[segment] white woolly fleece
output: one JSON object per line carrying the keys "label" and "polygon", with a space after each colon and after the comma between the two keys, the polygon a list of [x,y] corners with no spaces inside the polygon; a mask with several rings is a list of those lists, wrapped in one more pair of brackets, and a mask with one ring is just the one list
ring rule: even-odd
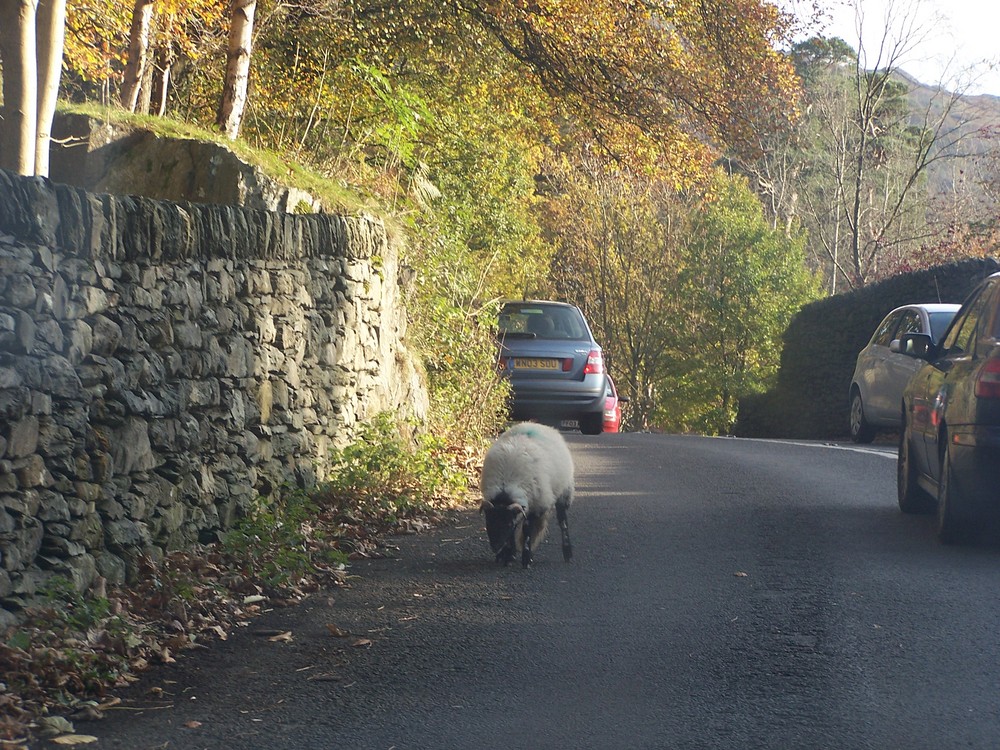
{"label": "white woolly fleece", "polygon": [[491,501],[504,491],[527,511],[542,514],[553,508],[557,500],[568,506],[572,502],[574,489],[574,468],[570,452],[561,434],[555,428],[528,422],[515,425],[498,437],[486,454],[482,474],[482,492],[484,500]]}

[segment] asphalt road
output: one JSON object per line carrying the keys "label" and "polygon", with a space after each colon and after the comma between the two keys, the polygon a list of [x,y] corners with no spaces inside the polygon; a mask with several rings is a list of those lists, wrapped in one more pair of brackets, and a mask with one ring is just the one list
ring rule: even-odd
{"label": "asphalt road", "polygon": [[[556,533],[541,549],[531,570],[495,565],[477,514],[469,513],[455,526],[399,540],[397,557],[356,564],[353,588],[316,596],[300,607],[272,612],[231,638],[147,675],[131,697],[162,687],[162,701],[129,704],[104,721],[77,727],[100,738],[97,748],[328,750],[446,749],[819,748],[933,749],[1000,748],[1000,548],[944,547],[936,541],[931,518],[903,516],[896,508],[892,447],[856,451],[837,446],[637,434],[569,437],[577,467],[577,499],[570,516],[576,559],[563,563]],[[271,642],[258,632],[292,631],[291,642]],[[327,625],[351,631],[354,639],[333,637]]]}

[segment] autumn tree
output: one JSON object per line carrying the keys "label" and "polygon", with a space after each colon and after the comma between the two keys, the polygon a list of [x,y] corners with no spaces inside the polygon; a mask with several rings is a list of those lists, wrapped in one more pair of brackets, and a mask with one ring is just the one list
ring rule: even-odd
{"label": "autumn tree", "polygon": [[35,23],[36,5],[34,0],[0,0],[0,59],[3,65],[3,104],[0,137],[0,166],[27,175],[33,174],[37,127],[37,87],[35,49]]}
{"label": "autumn tree", "polygon": [[662,395],[660,420],[673,420],[674,426],[710,434],[727,433],[735,421],[740,397],[762,392],[776,374],[780,360],[782,335],[796,310],[817,295],[817,282],[804,266],[804,237],[773,230],[764,216],[761,205],[743,177],[728,177],[718,174],[693,209],[691,225],[679,252],[679,295],[685,302],[674,343],[679,354],[673,387]]}
{"label": "autumn tree", "polygon": [[605,348],[606,359],[620,390],[631,399],[625,419],[631,427],[726,433],[734,419],[739,398],[762,390],[776,371],[780,354],[780,336],[791,315],[815,294],[814,281],[804,267],[803,236],[790,237],[768,225],[760,203],[743,178],[717,173],[696,189],[678,192],[666,182],[614,174],[592,163],[562,170],[562,178],[546,209],[552,227],[558,227],[552,275],[556,296],[581,303]]}
{"label": "autumn tree", "polygon": [[0,110],[0,166],[27,175],[35,174],[48,175],[52,119],[54,115],[63,53],[63,31],[65,23],[65,0],[0,0],[0,59],[3,65],[3,106]]}
{"label": "autumn tree", "polygon": [[774,225],[806,227],[813,264],[824,271],[827,288],[831,292],[868,283],[905,266],[924,244],[937,244],[950,224],[939,221],[929,193],[929,175],[947,161],[964,156],[964,142],[977,126],[954,116],[963,86],[949,92],[940,85],[918,88],[900,69],[926,39],[929,25],[919,22],[919,0],[892,2],[882,23],[865,16],[860,1],[855,6],[859,41],[866,26],[882,30],[875,45],[853,47],[841,39],[813,38],[794,46],[791,57],[803,82],[803,115],[789,139],[772,140],[764,158],[739,167],[755,177],[755,187],[768,205]]}
{"label": "autumn tree", "polygon": [[247,99],[255,13],[257,4],[255,0],[233,0],[230,10],[230,28],[227,52],[227,63],[221,100],[216,121],[217,126],[231,139],[237,139]]}
{"label": "autumn tree", "polygon": [[155,0],[135,0],[132,12],[132,20],[129,33],[128,51],[120,95],[121,103],[127,110],[134,112],[139,104],[142,80],[149,66],[149,58],[150,40]]}
{"label": "autumn tree", "polygon": [[[106,105],[118,100],[129,111],[167,113],[169,97],[179,77],[189,88],[174,99],[174,113],[186,119],[211,124],[218,101],[227,25],[224,19],[225,5],[215,0],[135,0],[127,4],[116,0],[68,0],[67,13],[66,67],[69,74],[65,91],[68,98],[79,100],[97,100]],[[190,82],[199,81],[202,76],[213,81],[214,94],[199,98],[193,109],[185,98],[190,96]]]}
{"label": "autumn tree", "polygon": [[677,374],[676,321],[684,303],[678,292],[679,250],[691,220],[690,206],[667,181],[629,173],[593,158],[576,163],[563,160],[547,165],[548,180],[542,220],[549,240],[556,246],[550,273],[555,298],[572,300],[582,308],[604,348],[607,367],[613,372],[620,392],[631,399],[624,421],[633,430],[656,425],[658,406]]}

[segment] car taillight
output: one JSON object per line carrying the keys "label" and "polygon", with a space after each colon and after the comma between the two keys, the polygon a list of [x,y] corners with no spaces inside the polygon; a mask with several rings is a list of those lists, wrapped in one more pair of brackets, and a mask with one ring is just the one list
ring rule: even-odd
{"label": "car taillight", "polygon": [[562,359],[562,368],[561,368],[563,372],[569,372],[572,370],[574,361],[572,357]]}
{"label": "car taillight", "polygon": [[981,398],[1000,398],[1000,358],[994,357],[986,362],[979,374],[976,382],[975,393],[976,397]]}
{"label": "car taillight", "polygon": [[604,373],[604,365],[602,352],[598,350],[592,350],[588,355],[587,362],[584,369],[584,375],[593,374],[600,374]]}

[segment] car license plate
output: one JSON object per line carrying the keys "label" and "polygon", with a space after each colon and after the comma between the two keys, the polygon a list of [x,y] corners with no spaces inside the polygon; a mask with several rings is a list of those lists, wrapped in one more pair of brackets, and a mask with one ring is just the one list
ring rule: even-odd
{"label": "car license plate", "polygon": [[539,369],[547,369],[552,370],[559,369],[559,360],[555,359],[539,358],[516,358],[514,361],[514,368]]}

